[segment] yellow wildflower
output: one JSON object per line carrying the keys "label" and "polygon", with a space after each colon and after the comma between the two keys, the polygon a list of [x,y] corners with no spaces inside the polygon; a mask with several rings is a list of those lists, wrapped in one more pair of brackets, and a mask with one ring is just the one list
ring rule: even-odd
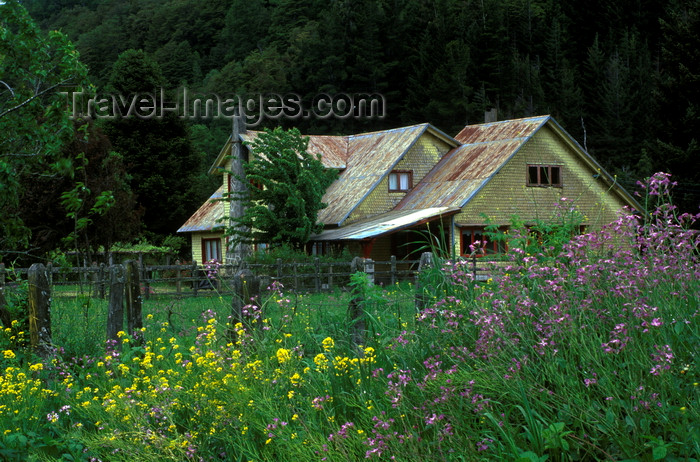
{"label": "yellow wildflower", "polygon": [[335,344],[334,345],[334,340],[330,337],[326,337],[322,342],[323,349],[326,351],[329,351],[333,349]]}
{"label": "yellow wildflower", "polygon": [[279,362],[281,364],[291,359],[290,351],[289,350],[284,348],[281,348],[277,350],[276,355]]}

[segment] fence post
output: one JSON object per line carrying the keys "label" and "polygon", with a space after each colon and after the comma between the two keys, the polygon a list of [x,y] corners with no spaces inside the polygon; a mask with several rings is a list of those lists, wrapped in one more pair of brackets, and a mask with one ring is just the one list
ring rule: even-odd
{"label": "fence post", "polygon": [[52,263],[48,262],[46,266],[48,282],[50,289],[52,289],[54,284],[53,275],[54,272]]}
{"label": "fence post", "polygon": [[196,260],[193,260],[192,265],[191,272],[193,288],[193,295],[196,296],[198,295],[198,290],[199,282],[198,277],[197,264]]}
{"label": "fence post", "polygon": [[116,347],[119,347],[118,332],[123,331],[124,311],[124,296],[125,274],[124,266],[120,264],[110,266],[109,270],[110,278],[110,294],[107,321],[107,340],[117,340]]}
{"label": "fence post", "polygon": [[140,290],[140,266],[138,262],[133,260],[128,260],[125,262],[126,278],[126,304],[127,326],[127,331],[132,338],[136,335],[135,331],[143,327],[142,316],[142,302]]}
{"label": "fence post", "polygon": [[319,257],[315,257],[314,260],[315,273],[314,276],[315,291],[316,293],[320,293],[320,261]]}
{"label": "fence post", "polygon": [[477,277],[477,261],[476,254],[474,251],[472,254],[472,269],[473,281],[476,281]]}
{"label": "fence post", "polygon": [[98,281],[99,279],[99,286],[98,290],[100,299],[105,299],[105,295],[106,291],[105,289],[106,285],[106,267],[104,263],[100,263],[99,270]]}
{"label": "fence post", "polygon": [[334,268],[333,267],[333,263],[329,264],[328,279],[328,290],[330,293],[333,289],[333,272]]}
{"label": "fence post", "polygon": [[299,291],[298,276],[298,263],[294,261],[293,266],[294,285],[294,289],[297,293]]}
{"label": "fence post", "polygon": [[396,256],[392,255],[391,254],[390,260],[391,286],[395,285],[397,281],[397,269]]}
{"label": "fence post", "polygon": [[138,261],[139,268],[142,272],[141,279],[144,284],[144,296],[147,301],[150,297],[150,291],[151,293],[150,285],[150,281],[149,274],[148,270],[146,266],[142,264],[142,254],[138,254],[140,255],[139,263]]}
{"label": "fence post", "polygon": [[180,294],[181,292],[181,272],[179,266],[181,265],[180,259],[176,259],[175,264],[178,268],[176,270],[176,283],[175,281],[176,287],[176,293]]}
{"label": "fence post", "polygon": [[432,252],[424,252],[421,256],[419,263],[418,272],[416,276],[416,284],[415,305],[417,311],[422,311],[427,303],[427,298],[426,287],[424,286],[425,282],[421,276],[422,273],[433,266]]}
{"label": "fence post", "polygon": [[365,258],[367,259],[364,259],[364,268],[363,270],[367,275],[371,285],[375,283],[375,264],[373,260],[369,258]]}
{"label": "fence post", "polygon": [[258,300],[258,308],[260,305],[259,301],[260,293],[260,278],[247,268],[244,267],[238,270],[232,279],[232,290],[233,288],[230,335],[235,335],[234,330],[235,324],[240,322],[248,329],[252,328],[254,319],[257,315],[258,328],[262,328],[262,313],[252,313],[248,310],[244,310],[244,307],[254,304],[254,300]]}
{"label": "fence post", "polygon": [[[366,325],[364,313],[364,306],[365,302],[363,290],[354,290],[353,295],[348,306],[349,323],[351,334],[351,340],[355,346],[364,344],[364,337],[366,329]],[[356,257],[352,259],[351,268],[351,273],[364,272],[365,266],[364,258]]]}
{"label": "fence post", "polygon": [[7,328],[11,326],[12,317],[10,313],[6,307],[7,304],[4,291],[5,291],[5,267],[4,263],[0,263],[0,322],[2,322],[3,326]]}
{"label": "fence post", "polygon": [[31,346],[38,355],[44,357],[48,354],[51,343],[51,327],[50,312],[51,290],[46,269],[43,264],[35,263],[29,268],[28,275],[29,297],[29,321]]}

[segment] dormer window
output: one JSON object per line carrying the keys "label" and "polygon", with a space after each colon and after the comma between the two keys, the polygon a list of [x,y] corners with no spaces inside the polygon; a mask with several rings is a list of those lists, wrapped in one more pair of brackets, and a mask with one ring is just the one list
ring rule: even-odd
{"label": "dormer window", "polygon": [[542,187],[551,186],[560,187],[562,186],[561,175],[561,166],[543,165],[527,165],[527,186],[538,186]]}
{"label": "dormer window", "polygon": [[388,192],[404,192],[409,191],[412,187],[412,171],[392,171],[389,175],[389,181]]}

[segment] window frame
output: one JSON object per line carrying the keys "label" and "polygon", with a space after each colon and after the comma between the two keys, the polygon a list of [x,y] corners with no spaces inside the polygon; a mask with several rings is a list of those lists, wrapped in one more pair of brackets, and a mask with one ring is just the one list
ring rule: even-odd
{"label": "window frame", "polygon": [[202,255],[203,263],[209,262],[213,259],[207,258],[207,244],[215,244],[215,249],[217,254],[217,258],[213,258],[218,262],[222,262],[222,242],[221,238],[201,238],[202,251]]}
{"label": "window frame", "polygon": [[[413,186],[413,172],[410,170],[393,170],[389,173],[388,180],[388,192],[407,192],[411,190]],[[406,174],[407,180],[407,188],[403,189],[401,187],[401,176]],[[391,185],[392,183],[391,177],[396,176],[396,183],[397,187],[392,189]]]}
{"label": "window frame", "polygon": [[[478,240],[482,241],[486,239],[485,232],[485,226],[459,226],[459,234],[460,256],[465,257],[471,257],[472,255],[468,247]],[[508,252],[508,247],[507,242],[502,241],[488,240],[486,246],[482,246],[480,252],[476,252],[475,255],[478,258],[486,256],[501,255]],[[470,242],[465,243],[465,235],[468,231],[471,235]],[[508,227],[506,226],[499,227],[499,232],[507,232]],[[481,239],[474,239],[477,234],[482,235]]]}
{"label": "window frame", "polygon": [[[550,164],[527,164],[526,171],[526,185],[529,187],[563,187],[562,174],[562,165]],[[532,181],[531,169],[535,168],[537,177],[535,182]],[[547,169],[545,174],[547,182],[543,182],[542,175],[544,169]],[[556,176],[558,181],[554,183],[551,179]],[[554,176],[553,172],[558,172]]]}

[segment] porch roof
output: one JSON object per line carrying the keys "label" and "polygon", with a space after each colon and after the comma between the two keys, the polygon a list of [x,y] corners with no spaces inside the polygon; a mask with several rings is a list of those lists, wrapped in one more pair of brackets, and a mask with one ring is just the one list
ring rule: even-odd
{"label": "porch roof", "polygon": [[358,222],[338,228],[324,230],[320,233],[312,236],[310,240],[315,241],[336,241],[359,240],[369,239],[425,223],[444,216],[448,216],[457,213],[460,209],[457,207],[434,207],[417,210],[396,210]]}

